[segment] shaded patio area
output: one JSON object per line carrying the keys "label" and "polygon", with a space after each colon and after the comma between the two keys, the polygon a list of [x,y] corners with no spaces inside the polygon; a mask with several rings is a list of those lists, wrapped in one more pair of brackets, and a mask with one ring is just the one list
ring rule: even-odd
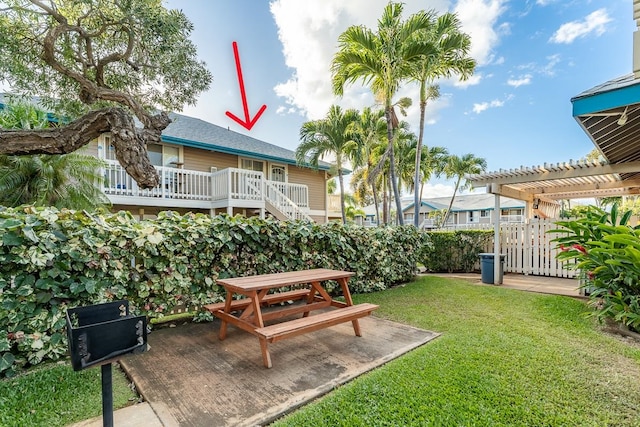
{"label": "shaded patio area", "polygon": [[463,279],[475,284],[487,286],[500,286],[506,288],[548,294],[560,295],[583,298],[578,289],[579,283],[578,279],[574,278],[563,278],[517,274],[503,274],[503,285],[482,284],[480,273],[429,273],[429,275],[450,278]]}
{"label": "shaded patio area", "polygon": [[253,426],[266,424],[355,378],[436,338],[439,334],[371,316],[360,320],[363,336],[356,337],[350,322],[299,336],[273,344],[271,348],[273,368],[267,369],[263,366],[259,342],[255,336],[233,327],[229,328],[227,340],[218,341],[219,320],[204,324],[187,324],[152,332],[149,336],[150,352],[121,360],[121,364],[144,398],[154,409],[163,408],[181,426]]}

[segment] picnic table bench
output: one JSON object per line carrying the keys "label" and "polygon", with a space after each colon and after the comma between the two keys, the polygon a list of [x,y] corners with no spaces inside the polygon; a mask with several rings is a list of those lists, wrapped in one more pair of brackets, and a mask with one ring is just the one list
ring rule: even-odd
{"label": "picnic table bench", "polygon": [[[373,304],[363,303],[354,305],[348,286],[348,279],[355,273],[346,271],[326,269],[307,270],[222,279],[216,281],[226,289],[226,298],[224,303],[209,304],[203,307],[222,320],[218,339],[225,340],[229,323],[258,337],[259,338],[264,365],[268,368],[272,367],[268,344],[287,338],[329,327],[342,323],[351,321],[356,336],[362,336],[358,319],[370,315],[378,306]],[[334,280],[340,285],[345,301],[333,300],[322,284],[329,280]],[[304,288],[277,293],[267,293],[273,289],[304,284]],[[263,312],[263,308],[288,301],[303,301],[303,303],[286,305]],[[333,309],[310,315],[312,311],[329,308]],[[265,325],[265,321],[282,320],[278,323]],[[234,295],[243,295],[243,299],[234,299]],[[287,319],[301,313],[302,317]]]}

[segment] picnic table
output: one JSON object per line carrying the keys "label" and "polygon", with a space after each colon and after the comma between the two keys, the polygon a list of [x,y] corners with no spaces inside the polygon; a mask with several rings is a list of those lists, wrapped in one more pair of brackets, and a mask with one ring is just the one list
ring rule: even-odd
{"label": "picnic table", "polygon": [[[373,304],[363,303],[354,305],[348,286],[348,281],[354,272],[326,269],[311,269],[306,270],[222,279],[216,281],[226,289],[226,298],[224,303],[209,304],[203,307],[222,320],[218,339],[225,340],[227,333],[227,325],[230,324],[259,337],[264,366],[271,369],[272,365],[268,344],[290,337],[351,321],[356,336],[362,336],[358,318],[370,315],[378,306]],[[328,280],[336,281],[340,286],[345,301],[334,300],[323,286]],[[284,292],[268,293],[273,289],[296,285],[300,288]],[[270,307],[287,301],[305,301],[301,303]],[[310,315],[311,311],[332,308],[316,314]],[[278,323],[264,324],[278,319]],[[240,299],[233,298],[238,295],[245,297]],[[302,313],[302,317],[291,317]],[[263,312],[264,307],[272,308]]]}

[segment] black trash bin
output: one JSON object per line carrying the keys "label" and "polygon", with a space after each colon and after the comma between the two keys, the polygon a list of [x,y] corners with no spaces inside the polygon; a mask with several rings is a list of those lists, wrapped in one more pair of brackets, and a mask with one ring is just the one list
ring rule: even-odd
{"label": "black trash bin", "polygon": [[[489,284],[494,284],[494,253],[480,253],[481,275],[481,279],[482,283]],[[498,284],[502,284],[503,274],[503,267],[506,256],[503,253],[500,257],[500,268],[499,273]]]}

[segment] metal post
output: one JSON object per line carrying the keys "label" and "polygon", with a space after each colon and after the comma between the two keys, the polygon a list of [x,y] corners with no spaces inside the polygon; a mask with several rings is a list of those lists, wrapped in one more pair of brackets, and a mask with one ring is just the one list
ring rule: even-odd
{"label": "metal post", "polygon": [[495,196],[495,202],[494,209],[496,213],[495,217],[494,226],[494,285],[502,284],[500,276],[501,259],[500,252],[500,219],[501,215],[500,204],[500,195],[498,191]]}
{"label": "metal post", "polygon": [[111,363],[101,365],[102,385],[102,401],[103,423],[103,427],[113,427],[113,405],[112,382],[112,367]]}

